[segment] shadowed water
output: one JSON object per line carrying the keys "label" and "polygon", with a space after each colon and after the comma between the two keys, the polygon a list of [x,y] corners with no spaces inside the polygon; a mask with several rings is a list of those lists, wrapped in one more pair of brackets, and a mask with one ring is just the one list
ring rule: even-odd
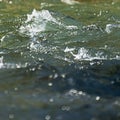
{"label": "shadowed water", "polygon": [[7,119],[24,120],[74,120],[72,119],[81,120],[120,120],[120,46],[120,28],[119,1],[95,1],[90,2],[58,0],[52,0],[46,1],[42,0],[28,1],[15,1],[17,0],[9,1],[0,1],[0,74],[0,119],[9,120]]}

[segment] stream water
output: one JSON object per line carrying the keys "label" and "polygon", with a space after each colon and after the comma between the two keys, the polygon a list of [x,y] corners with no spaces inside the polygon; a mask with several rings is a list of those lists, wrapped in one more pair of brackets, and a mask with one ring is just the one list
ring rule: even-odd
{"label": "stream water", "polygon": [[115,0],[101,1],[97,0],[93,1],[89,1],[53,0],[45,1],[47,0],[14,0],[10,1],[4,0],[0,0],[0,120],[58,120],[119,120],[120,118],[120,13],[119,15],[120,7],[120,0]]}

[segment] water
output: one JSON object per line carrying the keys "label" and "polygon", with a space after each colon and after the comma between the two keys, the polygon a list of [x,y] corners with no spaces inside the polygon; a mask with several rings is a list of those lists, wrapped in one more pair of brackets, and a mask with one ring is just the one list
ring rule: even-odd
{"label": "water", "polygon": [[29,1],[15,0],[11,1],[3,0],[0,3],[0,119],[9,120],[7,119],[22,120],[74,120],[72,119],[81,120],[120,120],[120,46],[120,18],[119,11],[120,9],[119,4],[120,4],[119,0],[99,1],[100,0],[92,1],[80,1],[82,2],[67,0],[48,0],[50,1],[40,0]]}

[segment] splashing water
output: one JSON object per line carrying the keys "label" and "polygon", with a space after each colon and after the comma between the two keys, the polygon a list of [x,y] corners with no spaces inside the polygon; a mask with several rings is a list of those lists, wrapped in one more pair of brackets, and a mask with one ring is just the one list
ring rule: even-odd
{"label": "splashing water", "polygon": [[85,49],[85,48],[81,48],[79,49],[77,54],[73,54],[71,51],[71,53],[74,57],[74,59],[79,60],[89,60],[91,57],[91,55],[89,55],[88,50]]}
{"label": "splashing water", "polygon": [[[56,23],[60,24],[55,20],[57,19],[53,18],[48,10],[44,10],[40,12],[35,10],[35,8],[30,16],[28,13],[27,18],[26,22],[25,20],[25,25],[21,26],[20,29],[20,33],[26,34],[27,35],[31,37],[35,37],[36,36],[41,32],[47,31],[46,30],[46,28],[48,22],[52,22],[58,24]],[[51,30],[49,29],[47,29],[47,30]]]}
{"label": "splashing water", "polygon": [[[29,48],[30,46],[30,50],[38,52],[38,51],[42,51],[40,52],[45,53],[50,50],[56,50],[57,46],[51,46],[51,49],[49,46],[49,48],[40,44],[42,43],[36,39],[41,36],[42,40],[50,39],[51,36],[52,41],[56,39],[58,41],[54,41],[57,43],[58,42],[60,44],[58,40],[61,35],[61,38],[59,39],[63,39],[63,36],[65,36],[65,38],[71,36],[75,33],[75,36],[84,34],[84,32],[89,35],[92,35],[97,34],[94,31],[98,32],[100,34],[105,32],[100,28],[94,24],[84,26],[72,19],[71,22],[68,22],[71,18],[68,20],[68,18],[62,15],[58,16],[57,17],[57,13],[48,11],[49,10],[44,10],[38,11],[34,9],[31,14],[28,14],[27,17],[26,21],[24,23],[19,29],[20,34],[29,36],[32,40],[30,43]],[[74,58],[74,60],[88,60],[90,61],[96,59],[107,60],[108,58],[111,59],[119,59],[118,55],[117,55],[113,57],[107,55],[106,56],[104,52],[100,52],[99,49],[95,52],[97,53],[92,54],[90,50],[83,47],[79,49],[77,54],[74,54],[73,51],[75,50],[75,46],[74,48],[70,48],[66,47],[67,48],[63,51],[66,53],[70,52]],[[111,33],[114,28],[120,28],[119,24],[107,24],[105,30],[108,34]],[[77,26],[76,24],[77,22]],[[50,49],[48,50],[46,49]],[[89,33],[90,32],[92,33]],[[92,37],[91,38],[92,40]],[[45,52],[42,52],[43,51]]]}
{"label": "splashing water", "polygon": [[[120,13],[115,11],[119,9],[119,5],[114,0],[114,4],[105,0],[99,3],[89,2],[81,0],[78,5],[76,0],[49,0],[47,1],[43,0],[41,4],[39,0],[31,1],[24,1],[24,5],[21,0],[14,0],[10,6],[6,0],[2,0],[1,4],[2,8],[0,10],[0,112],[0,118],[4,120],[11,119],[29,119],[43,120],[47,119],[64,120],[74,120],[72,119],[81,120],[108,120],[112,119],[119,120],[120,112],[120,61],[119,23],[118,21]],[[30,12],[32,8],[40,8],[40,11],[34,9],[31,13],[27,14],[26,11]],[[26,20],[24,22],[23,20],[26,15]],[[98,2],[100,0],[93,0]],[[14,9],[14,12],[10,12]]]}
{"label": "splashing water", "polygon": [[38,36],[42,34],[42,32],[53,31],[60,31],[62,29],[66,29],[70,30],[73,29],[77,29],[77,26],[71,25],[67,25],[61,22],[60,18],[58,18],[56,17],[55,19],[54,14],[56,13],[52,12],[47,11],[49,10],[44,10],[38,11],[34,9],[32,12],[32,14],[28,14],[27,17],[27,21],[26,19],[25,24],[20,27],[19,32],[23,34],[25,34],[31,37],[32,38],[36,36]]}

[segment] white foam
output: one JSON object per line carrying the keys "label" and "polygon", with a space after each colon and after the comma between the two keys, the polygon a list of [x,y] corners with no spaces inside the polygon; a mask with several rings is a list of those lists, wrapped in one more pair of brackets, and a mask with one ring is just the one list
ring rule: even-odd
{"label": "white foam", "polygon": [[79,49],[77,54],[75,54],[71,51],[69,52],[73,55],[74,59],[74,60],[78,60],[83,61],[81,60],[91,61],[96,59],[97,60],[109,60],[107,59],[111,60],[116,59],[116,60],[120,60],[120,56],[116,55],[115,55],[112,57],[109,56],[104,54],[103,52],[98,51],[94,54],[91,54],[91,51],[88,50],[83,47]]}
{"label": "white foam", "polygon": [[114,28],[120,28],[120,24],[107,24],[105,30],[108,34],[110,34]]}
{"label": "white foam", "polygon": [[71,54],[73,55],[75,60],[88,60],[92,57],[88,54],[88,50],[85,49],[85,48],[81,48],[79,49],[77,54],[74,54],[72,51]]}
{"label": "white foam", "polygon": [[64,51],[66,54],[66,52],[70,52],[75,50],[75,48],[70,48],[66,47]]}
{"label": "white foam", "polygon": [[56,19],[52,17],[51,13],[47,10],[38,11],[34,9],[31,15],[29,15],[28,13],[26,22],[28,22],[35,19],[38,20],[39,19],[43,19],[48,21],[52,21],[57,23]]}

